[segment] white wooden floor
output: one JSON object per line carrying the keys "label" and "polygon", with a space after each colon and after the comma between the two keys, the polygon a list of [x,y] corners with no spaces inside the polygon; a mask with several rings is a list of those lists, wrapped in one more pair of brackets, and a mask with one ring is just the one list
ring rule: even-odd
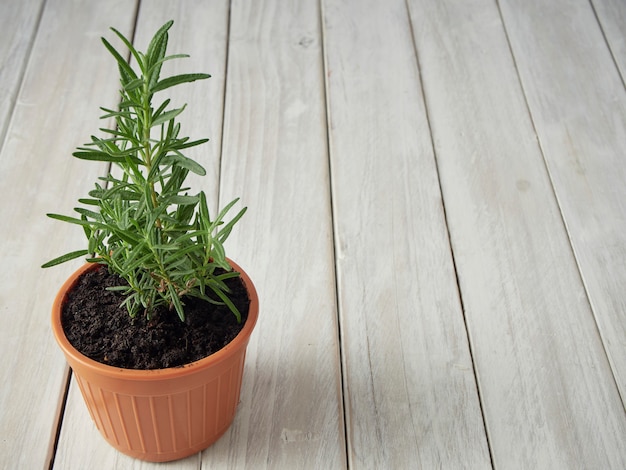
{"label": "white wooden floor", "polygon": [[100,127],[98,106],[116,106],[117,68],[98,38],[103,35],[115,42],[110,25],[133,37],[141,49],[160,24],[175,19],[169,51],[192,54],[177,70],[210,72],[213,79],[183,87],[173,101],[189,103],[182,129],[194,138],[211,137],[210,145],[193,153],[208,169],[208,177],[193,182],[211,196],[214,206],[240,195],[250,209],[229,243],[229,255],[249,271],[261,296],[261,315],[249,348],[241,401],[234,425],[220,441],[200,455],[158,468],[341,469],[625,469],[626,457],[626,3],[622,0],[230,0],[98,0],[0,0],[0,311],[0,469],[148,469],[158,467],[119,455],[96,432],[49,328],[49,311],[56,289],[79,263],[44,271],[39,264],[61,253],[84,246],[81,231],[45,218],[46,211],[68,212],[106,168],[71,158],[71,152]]}

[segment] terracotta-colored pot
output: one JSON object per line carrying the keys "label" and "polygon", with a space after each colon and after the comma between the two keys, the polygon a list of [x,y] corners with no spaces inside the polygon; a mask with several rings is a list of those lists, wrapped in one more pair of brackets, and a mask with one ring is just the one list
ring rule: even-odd
{"label": "terracotta-colored pot", "polygon": [[156,462],[168,461],[183,458],[205,449],[217,440],[231,426],[239,400],[246,348],[258,316],[258,298],[254,285],[246,273],[237,265],[229,260],[232,267],[239,272],[248,292],[250,303],[248,318],[241,332],[223,349],[205,358],[181,367],[153,370],[135,370],[118,368],[102,364],[81,354],[67,340],[61,324],[61,310],[67,294],[84,271],[97,268],[95,264],[86,264],[74,273],[63,285],[54,301],[52,317],[53,332],[71,367],[93,420],[104,437],[113,447],[126,454],[139,459]]}

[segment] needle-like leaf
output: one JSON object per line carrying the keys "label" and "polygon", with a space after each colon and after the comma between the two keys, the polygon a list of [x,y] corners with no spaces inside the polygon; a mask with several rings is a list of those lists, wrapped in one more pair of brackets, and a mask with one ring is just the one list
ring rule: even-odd
{"label": "needle-like leaf", "polygon": [[194,73],[190,74],[183,74],[169,77],[162,80],[158,82],[155,86],[151,88],[151,92],[154,93],[158,92],[179,84],[191,82],[198,80],[210,78],[210,74],[198,73]]}
{"label": "needle-like leaf", "polygon": [[88,250],[77,250],[79,251],[74,251],[61,256],[47,262],[42,265],[42,268],[52,267],[53,266],[84,256],[88,254]]}

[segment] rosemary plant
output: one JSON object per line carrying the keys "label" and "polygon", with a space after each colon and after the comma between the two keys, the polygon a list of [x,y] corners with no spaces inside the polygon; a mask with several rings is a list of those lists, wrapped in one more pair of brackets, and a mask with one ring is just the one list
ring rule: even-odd
{"label": "rosemary plant", "polygon": [[227,305],[240,322],[240,314],[228,297],[229,289],[223,281],[239,275],[227,264],[223,244],[235,224],[246,211],[244,207],[228,223],[223,219],[238,199],[233,200],[212,221],[204,193],[189,195],[184,183],[189,172],[204,176],[205,168],[183,154],[183,150],[205,143],[208,139],[190,141],[188,137],[179,137],[180,125],[176,120],[185,107],[169,109],[170,99],[165,99],[157,108],[152,105],[156,93],[180,84],[208,78],[209,74],[195,73],[160,78],[161,67],[165,61],[189,56],[181,54],[165,56],[171,20],[156,32],[145,53],[137,51],[126,37],[112,27],[114,32],[129,49],[138,71],[103,37],[102,42],[118,63],[121,84],[119,110],[103,108],[103,119],[115,118],[116,129],[100,129],[107,138],[91,137],[91,141],[72,155],[80,159],[109,162],[120,170],[100,178],[88,198],[78,199],[85,207],[74,208],[78,216],[47,214],[51,218],[82,226],[88,241],[88,249],[71,252],[45,263],[43,267],[53,266],[82,256],[89,256],[86,261],[108,265],[109,269],[127,281],[128,285],[111,288],[126,294],[123,304],[132,317],[142,310],[149,318],[156,307],[163,305],[175,310],[184,322],[184,296],[191,296]]}

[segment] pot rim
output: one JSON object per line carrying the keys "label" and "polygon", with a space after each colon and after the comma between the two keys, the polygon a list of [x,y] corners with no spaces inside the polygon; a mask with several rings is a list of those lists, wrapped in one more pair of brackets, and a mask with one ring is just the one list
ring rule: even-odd
{"label": "pot rim", "polygon": [[235,271],[239,272],[247,290],[250,301],[248,316],[243,328],[232,341],[218,351],[206,357],[190,363],[175,367],[159,369],[129,369],[112,366],[98,362],[82,354],[68,340],[64,332],[61,321],[61,310],[67,295],[82,274],[91,269],[96,269],[98,263],[86,263],[74,272],[64,283],[54,299],[52,311],[52,327],[55,338],[69,361],[70,359],[78,364],[83,368],[114,378],[125,379],[132,379],[138,381],[153,381],[200,372],[232,356],[242,347],[246,347],[258,317],[259,303],[258,294],[252,281],[245,271],[237,264],[227,257],[228,262]]}

